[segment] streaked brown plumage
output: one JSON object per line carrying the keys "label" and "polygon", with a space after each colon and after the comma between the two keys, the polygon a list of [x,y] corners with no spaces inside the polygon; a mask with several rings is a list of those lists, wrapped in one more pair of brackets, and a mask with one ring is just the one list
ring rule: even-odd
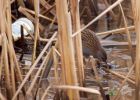
{"label": "streaked brown plumage", "polygon": [[[95,33],[91,30],[89,29],[85,29],[85,30],[81,32],[82,40],[83,54],[85,57],[89,57],[91,55],[95,58],[96,58],[101,61],[106,62],[107,58],[106,52],[105,51],[101,45],[101,44],[98,38]],[[49,38],[53,35],[51,34],[49,34],[48,33],[47,38]]]}
{"label": "streaked brown plumage", "polygon": [[[94,33],[94,32],[89,29],[85,29],[85,30],[81,32],[82,36],[82,40],[83,54],[86,58],[87,57],[91,55],[95,58],[99,59],[101,61],[106,62],[107,58],[106,52],[105,51],[101,45],[99,39],[98,38]],[[48,75],[50,71],[51,67],[53,63],[53,58],[51,57],[47,66],[48,66],[46,71],[44,75],[42,76],[47,77],[48,77]]]}
{"label": "streaked brown plumage", "polygon": [[89,29],[84,29],[86,30],[82,31],[82,40],[83,54],[85,57],[89,57],[91,55],[95,58],[96,58],[101,61],[106,62],[107,58],[107,55],[105,51],[101,45],[101,44],[98,38],[94,32]]}

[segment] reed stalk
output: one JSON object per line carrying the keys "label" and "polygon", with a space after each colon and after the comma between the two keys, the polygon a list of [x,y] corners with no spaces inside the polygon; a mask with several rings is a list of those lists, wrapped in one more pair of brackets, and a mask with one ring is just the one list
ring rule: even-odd
{"label": "reed stalk", "polygon": [[[68,11],[68,4],[67,0],[62,0],[64,1],[58,0],[56,0],[56,8],[58,24],[58,29],[59,33],[58,37],[61,56],[62,68],[62,72],[63,82],[68,85],[78,85],[77,75],[75,63],[74,56],[74,51],[73,42],[71,37],[72,33],[72,29],[71,18],[70,13]],[[72,100],[77,100],[81,99],[79,97],[79,92],[77,91],[67,90],[66,92],[69,99]]]}
{"label": "reed stalk", "polygon": [[36,52],[37,48],[37,43],[38,45],[40,35],[39,34],[39,13],[40,5],[39,7],[40,2],[39,4],[40,1],[38,0],[34,0],[34,4],[35,14],[35,29],[34,42],[33,50],[32,59],[32,64],[33,64],[36,58],[36,53],[37,51]]}
{"label": "reed stalk", "polygon": [[[78,35],[74,37],[75,49],[75,55],[76,65],[78,69],[78,77],[80,85],[81,86],[83,86],[84,79],[84,75],[83,60],[82,47],[82,43],[81,34],[78,34]],[[70,0],[71,9],[72,23],[73,32],[75,32],[79,30],[80,28],[80,22],[79,7],[79,1],[77,0]]]}
{"label": "reed stalk", "polygon": [[139,29],[140,25],[140,1],[138,0],[132,0],[132,5],[134,16],[135,27],[136,33],[136,66],[135,70],[136,82],[136,87],[135,96],[135,100],[139,100],[140,98],[140,93],[139,95],[140,89],[140,27]]}

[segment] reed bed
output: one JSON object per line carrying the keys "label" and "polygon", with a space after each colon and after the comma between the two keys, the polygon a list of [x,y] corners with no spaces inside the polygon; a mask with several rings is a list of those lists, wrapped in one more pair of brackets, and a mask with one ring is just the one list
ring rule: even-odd
{"label": "reed bed", "polygon": [[[86,29],[104,16],[108,14],[112,17],[112,19],[116,20],[115,8],[118,7],[123,23],[122,29],[119,27],[115,29],[108,30],[104,32],[95,32],[99,37],[103,35],[122,34],[126,34],[128,45],[129,53],[131,56],[133,64],[126,74],[126,76],[120,74],[107,68],[101,68],[105,72],[120,78],[121,82],[122,82],[113,100],[119,100],[122,88],[127,82],[135,87],[135,100],[139,100],[140,96],[139,94],[140,90],[140,69],[139,67],[140,63],[139,58],[140,46],[139,40],[140,36],[139,34],[140,30],[139,26],[140,20],[139,21],[140,4],[139,0],[132,0],[132,7],[134,19],[135,24],[130,26],[126,17],[122,2],[123,3],[126,0],[117,0],[111,4],[106,0],[102,0],[105,5],[106,9],[85,25],[82,28],[80,20],[79,1],[80,0],[29,0],[26,4],[24,0],[0,0],[0,51],[0,100],[24,100],[33,99],[46,100],[50,97],[59,99],[78,100],[82,98],[86,98],[87,100],[89,94],[92,94],[93,98],[98,97],[99,100],[106,100],[105,90],[103,86],[100,82],[101,77],[98,72],[100,70],[97,68],[98,64],[94,58],[95,57],[90,57],[89,63],[94,74],[90,81],[94,82],[98,84],[98,89],[94,88],[86,87],[87,81],[87,76],[86,70],[88,70],[87,65],[83,61],[84,57],[83,56],[82,41],[81,37],[82,35],[82,31]],[[25,26],[21,26],[21,37],[23,40],[21,44],[24,42],[26,44],[26,41],[31,42],[31,52],[28,56],[29,62],[32,64],[27,64],[27,59],[23,65],[19,58],[23,59],[26,54],[22,51],[22,53],[18,53],[15,47],[16,43],[13,39],[12,23],[16,21],[20,16],[27,18],[34,23],[34,32],[32,35]],[[134,51],[131,38],[132,32],[136,32],[136,54],[135,56]],[[135,81],[129,78],[134,70],[135,68]],[[25,31],[30,35],[26,37],[23,36]],[[17,8],[13,10],[14,4],[18,4],[16,6]],[[28,45],[24,45],[23,50]],[[50,38],[47,34],[51,33]],[[27,7],[28,3],[31,6]],[[37,54],[39,48],[40,52]],[[57,28],[54,27],[57,26]]]}

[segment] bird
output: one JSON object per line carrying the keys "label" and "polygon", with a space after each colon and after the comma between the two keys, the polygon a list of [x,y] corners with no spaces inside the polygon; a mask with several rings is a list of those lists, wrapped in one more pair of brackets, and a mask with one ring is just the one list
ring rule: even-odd
{"label": "bird", "polygon": [[[94,32],[94,30],[93,32],[92,30],[88,28],[86,29],[81,32],[82,45],[82,49],[83,53],[82,51],[84,58],[90,58],[88,57],[92,56],[98,60],[98,62],[100,62],[100,63],[103,62],[103,64],[107,64],[107,54],[105,50],[102,46],[99,39],[98,38]],[[53,35],[51,33],[49,34],[48,32],[47,38],[49,38]],[[85,62],[85,59],[83,59],[83,62]],[[55,31],[57,29],[56,27]],[[100,65],[99,63],[98,64]]]}
{"label": "bird", "polygon": [[83,52],[83,56],[87,58],[87,57],[92,56],[102,62],[107,62],[107,54],[105,50],[102,46],[98,38],[95,33],[91,30],[90,29],[86,29],[81,32],[82,46]]}
{"label": "bird", "polygon": [[[92,56],[102,62],[106,62],[107,60],[107,56],[106,52],[103,47],[102,47],[100,42],[98,38],[95,33],[91,30],[90,29],[86,29],[81,32],[82,46],[83,52],[83,56],[88,57],[92,55]],[[49,60],[49,63],[46,65],[48,66],[46,71],[43,76],[44,77],[48,77],[48,75],[50,71],[51,67],[53,64],[53,58],[52,56]],[[100,68],[100,65],[99,66]]]}
{"label": "bird", "polygon": [[[100,41],[96,35],[93,31],[87,28],[88,29],[86,29],[81,32],[82,46],[83,52],[83,56],[87,58],[88,57],[92,56],[98,60],[97,64],[97,68],[101,68],[103,67],[107,68],[111,68],[111,66],[108,66],[107,61],[107,54],[105,50],[101,44]],[[107,94],[106,96],[105,93],[103,89],[102,90],[102,86],[99,81],[99,83],[98,83],[97,81],[97,83],[99,86],[101,94],[103,98],[103,100],[110,100]],[[95,73],[93,69],[91,71],[95,76]]]}

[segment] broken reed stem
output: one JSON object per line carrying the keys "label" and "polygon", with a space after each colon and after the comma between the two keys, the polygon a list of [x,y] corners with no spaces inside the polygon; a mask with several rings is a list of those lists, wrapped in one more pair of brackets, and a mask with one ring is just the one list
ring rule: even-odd
{"label": "broken reed stem", "polygon": [[89,22],[89,23],[79,30],[77,31],[73,34],[72,33],[72,37],[74,37],[81,32],[91,25],[103,16],[111,10],[120,4],[123,0],[118,0],[114,3],[100,14],[95,18]]}
{"label": "broken reed stem", "polygon": [[17,76],[18,76],[19,81],[21,81],[22,83],[23,78],[21,73],[20,66],[17,59],[13,46],[12,47],[9,43],[8,47],[11,53],[12,53],[13,59],[15,66],[15,71],[17,72],[16,75]]}
{"label": "broken reed stem", "polygon": [[[16,56],[13,46],[13,44],[11,40],[10,42],[10,38],[8,34],[9,40],[8,42],[10,43],[8,45],[9,53],[12,58],[15,65],[15,68],[14,68],[17,73],[16,72],[16,76],[18,76],[19,81],[22,81],[23,80],[19,66]],[[8,25],[7,24],[7,26],[8,26]]]}
{"label": "broken reed stem", "polygon": [[[127,78],[130,79],[133,81],[135,81],[135,74],[132,75]],[[121,75],[126,76],[126,73],[124,72],[119,72]]]}
{"label": "broken reed stem", "polygon": [[[11,50],[11,48],[8,48],[9,47],[8,45],[12,45],[10,46],[14,45],[12,43],[12,35],[11,22],[12,24],[11,19],[11,7],[10,9],[11,5],[9,4],[11,4],[9,0],[6,0],[6,6],[7,10],[6,8],[7,19],[7,23],[6,24],[7,28],[7,32],[8,36],[7,34],[8,38],[7,45],[8,50],[7,53],[8,55],[9,53],[9,57],[10,63],[9,62],[10,68],[9,66],[10,70],[9,70],[11,73],[10,77],[11,75],[10,79],[11,77],[11,82],[12,88],[11,86],[12,90],[12,96],[15,94],[16,90],[16,85],[15,81],[16,83],[15,77],[15,73],[14,68],[15,70],[14,65],[13,56]],[[8,43],[9,42],[11,43]]]}
{"label": "broken reed stem", "polygon": [[33,64],[36,58],[36,54],[37,50],[36,52],[37,48],[37,45],[39,41],[39,36],[40,38],[39,33],[39,8],[40,10],[39,6],[40,8],[39,3],[41,1],[37,0],[34,0],[34,4],[35,14],[35,28],[34,39],[34,43],[32,57],[32,64]]}
{"label": "broken reed stem", "polygon": [[[68,11],[68,4],[67,0],[62,0],[64,1],[58,0],[56,0],[56,7],[57,15],[58,25],[59,37],[58,35],[59,39],[59,42],[61,54],[62,56],[61,55],[62,66],[63,82],[68,85],[78,85],[77,82],[78,82],[77,78],[76,65],[75,67],[74,51],[73,42],[71,37],[72,33],[72,29],[71,18],[70,13]],[[69,99],[70,100],[80,100],[79,95],[79,91],[77,91],[67,90],[66,93]]]}
{"label": "broken reed stem", "polygon": [[6,9],[5,8],[5,4],[4,6],[5,2],[1,0],[0,3],[0,10],[1,14],[0,15],[0,19],[2,19],[0,23],[1,28],[0,26],[2,38],[2,46],[3,54],[3,58],[4,66],[3,64],[4,68],[5,76],[6,90],[8,97],[6,98],[11,99],[12,97],[12,93],[10,85],[10,75],[8,58],[7,43],[8,43],[6,35],[6,26],[5,19],[6,21],[5,13]]}
{"label": "broken reed stem", "polygon": [[[12,95],[14,95],[16,91],[16,86],[15,82],[16,82],[15,78],[15,74],[14,67],[13,57],[10,51],[10,48],[8,48],[8,52],[10,61],[10,67],[11,75],[10,74],[11,78],[12,91]],[[8,47],[8,46],[7,45],[7,47]]]}
{"label": "broken reed stem", "polygon": [[[81,86],[83,86],[84,78],[84,72],[83,63],[82,44],[81,34],[78,34],[78,35],[74,37],[75,55],[76,64],[78,71],[78,77],[80,85]],[[70,0],[71,9],[72,23],[73,32],[75,32],[79,30],[80,28],[80,22],[79,7],[79,1],[77,0]]]}
{"label": "broken reed stem", "polygon": [[[5,1],[6,3],[5,2],[6,6],[6,13],[7,21],[6,26],[7,30],[6,28],[7,32],[6,32],[8,40],[7,43],[7,47],[9,50],[10,59],[12,63],[11,62],[12,73],[11,71],[12,75],[12,79],[13,91],[14,92],[13,95],[14,95],[16,89],[15,82],[15,77],[14,72],[18,72],[16,74],[17,80],[18,78],[21,82],[23,80],[19,66],[16,56],[15,51],[14,49],[12,39],[13,41],[12,37],[12,33],[11,22],[12,24],[11,19],[11,8],[10,1],[8,0]],[[23,95],[25,93],[24,90],[25,92],[24,87],[22,91],[23,91]],[[16,67],[14,69],[14,65],[13,65],[14,63]]]}
{"label": "broken reed stem", "polygon": [[44,68],[44,63],[45,65],[47,61],[48,63],[50,55],[52,52],[52,48],[47,55],[45,57],[39,68],[36,73],[33,79],[31,84],[26,93],[27,95],[31,95],[31,92],[37,80],[40,73],[41,73],[43,66]]}
{"label": "broken reed stem", "polygon": [[[41,14],[40,13],[38,17],[45,19],[48,21],[54,22],[53,21],[53,19],[52,19]],[[25,8],[21,6],[20,5],[20,9],[21,9],[35,15],[35,12],[29,9]]]}
{"label": "broken reed stem", "polygon": [[41,0],[40,3],[46,10],[45,9],[43,13],[42,11],[42,14],[49,13],[51,13],[54,17],[56,15],[55,12],[55,10],[53,9],[55,6],[55,2],[51,7],[50,5],[47,1],[46,3],[46,0]]}
{"label": "broken reed stem", "polygon": [[[23,7],[19,7],[18,10],[20,12],[23,14],[35,24],[36,21],[34,17],[26,11],[23,9],[21,8]],[[44,26],[40,23],[39,22],[39,27],[42,32],[44,30]]]}
{"label": "broken reed stem", "polygon": [[136,86],[135,89],[136,87],[135,96],[135,100],[140,100],[140,93],[139,95],[140,89],[140,1],[138,0],[131,0],[132,2],[134,17],[135,26],[136,32],[136,66],[135,70],[136,82]]}
{"label": "broken reed stem", "polygon": [[130,69],[128,73],[122,83],[114,99],[114,100],[118,100],[119,98],[120,93],[122,88],[128,79],[128,78],[131,74],[135,66],[135,62],[134,64]]}
{"label": "broken reed stem", "polygon": [[127,35],[128,45],[129,43],[129,48],[132,60],[133,63],[134,61],[134,56],[133,51],[131,38],[130,33],[127,27],[128,27],[126,18],[121,4],[120,2],[119,6],[121,10],[122,15],[124,22],[125,30]]}
{"label": "broken reed stem", "polygon": [[53,55],[54,65],[53,63],[54,71],[55,83],[58,84],[59,84],[58,81],[58,71],[57,67],[58,65],[58,61],[57,56],[55,51],[55,47],[54,46],[52,47],[53,51]]}
{"label": "broken reed stem", "polygon": [[[105,32],[96,33],[97,36],[109,34],[119,34],[122,33],[123,35],[126,30],[126,28],[119,28],[119,29],[110,30]],[[127,28],[127,29],[131,31],[134,30],[135,30],[135,26],[130,26],[128,27]]]}
{"label": "broken reed stem", "polygon": [[[125,79],[125,76],[117,73],[115,72],[104,68],[104,70],[118,77],[122,79]],[[135,82],[132,80],[128,78],[127,81],[132,84],[135,85]]]}
{"label": "broken reed stem", "polygon": [[14,63],[16,67],[17,76],[19,77],[20,81],[22,81],[23,77],[22,79],[21,73],[18,62],[16,56],[15,51],[13,45],[12,39],[12,35],[11,22],[11,7],[10,2],[6,2],[7,6],[6,8],[7,8],[6,12],[7,16],[7,21],[6,25],[7,31],[6,33],[8,38],[8,48],[10,53],[13,58]]}
{"label": "broken reed stem", "polygon": [[[65,89],[65,90],[69,89],[72,90],[70,89],[75,90],[86,92],[95,94],[100,95],[100,92],[98,90],[94,89],[88,88],[77,86],[64,85],[60,85],[60,86],[55,85],[53,86],[52,87],[52,88],[61,89]],[[74,99],[73,98],[73,100],[74,100]]]}
{"label": "broken reed stem", "polygon": [[3,47],[2,47],[4,51],[3,54],[4,52],[4,66],[5,76],[6,86],[6,90],[8,97],[9,100],[12,98],[12,94],[10,80],[10,76],[9,63],[8,57],[7,44],[7,38],[5,34],[3,34]]}
{"label": "broken reed stem", "polygon": [[40,54],[35,61],[31,67],[29,71],[26,75],[26,76],[20,85],[18,89],[12,99],[12,100],[16,100],[15,99],[19,93],[26,82],[30,76],[37,64],[40,60],[50,45],[57,34],[57,32],[55,32],[48,43],[46,45]]}

